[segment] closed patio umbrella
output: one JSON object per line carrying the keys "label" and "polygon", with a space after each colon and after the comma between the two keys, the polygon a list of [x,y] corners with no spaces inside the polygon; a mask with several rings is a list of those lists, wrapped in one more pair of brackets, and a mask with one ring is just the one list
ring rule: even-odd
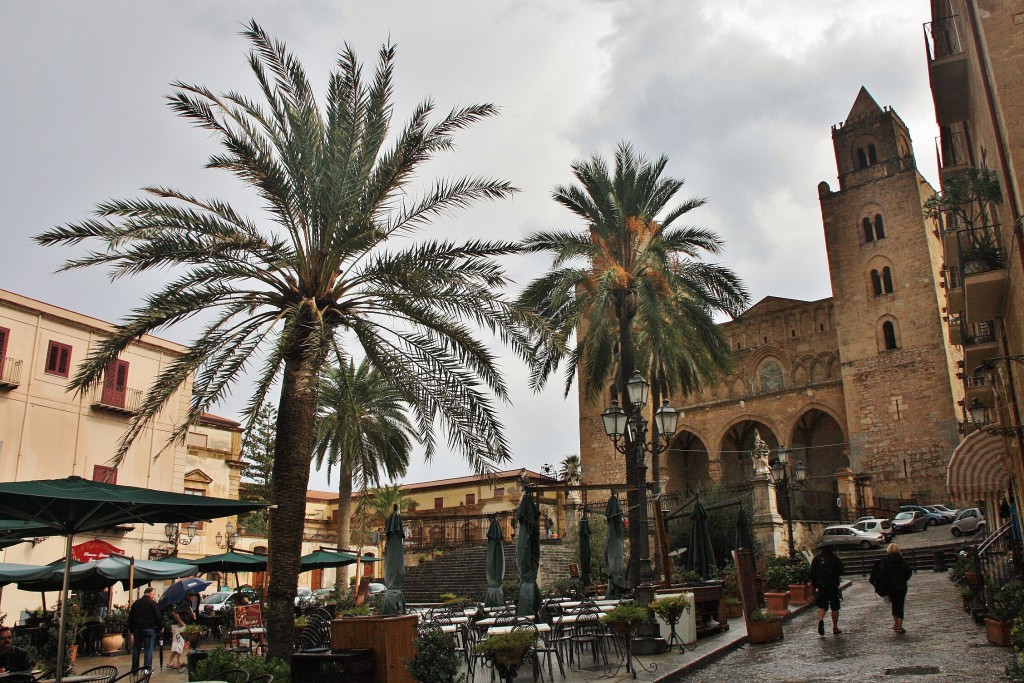
{"label": "closed patio umbrella", "polygon": [[505,561],[503,543],[503,533],[496,517],[492,517],[491,523],[487,535],[488,542],[486,560],[486,575],[488,586],[484,598],[484,605],[488,607],[504,605],[504,595],[502,587],[505,571]]}
{"label": "closed patio umbrella", "polygon": [[589,522],[584,513],[579,525],[579,551],[580,581],[584,589],[592,582],[591,569],[592,560],[591,539],[591,534]]}
{"label": "closed patio umbrella", "polygon": [[736,523],[736,548],[742,548],[753,549],[754,544],[746,514],[745,507],[740,505]]}
{"label": "closed patio umbrella", "polygon": [[[63,479],[37,480],[0,483],[0,520],[18,520],[49,528],[49,534],[66,536],[66,557],[71,557],[74,534],[132,523],[177,523],[203,521],[266,508],[268,504],[200,496],[196,496],[88,480],[74,476]],[[57,647],[56,677],[59,683],[63,676],[65,654],[64,647]],[[61,589],[62,600],[66,602],[71,569],[70,563],[65,563]],[[66,628],[66,610],[62,610],[57,642],[64,643]]]}
{"label": "closed patio umbrella", "polygon": [[389,516],[385,526],[386,542],[384,553],[384,581],[386,588],[381,604],[380,613],[385,616],[404,615],[406,611],[404,594],[402,592],[405,574],[404,557],[404,539],[405,535],[401,515],[396,504]]}
{"label": "closed patio umbrella", "polygon": [[686,568],[700,575],[705,580],[712,578],[716,572],[717,568],[714,556],[714,551],[708,526],[708,515],[702,503],[698,498],[695,504],[691,519],[692,523],[691,532],[690,546],[686,559]]}
{"label": "closed patio umbrella", "polygon": [[626,583],[624,575],[624,557],[625,527],[623,521],[623,513],[617,495],[613,493],[606,505],[605,515],[608,528],[605,549],[605,559],[608,575],[606,599],[612,599],[621,598],[626,588]]}
{"label": "closed patio umbrella", "polygon": [[516,559],[521,581],[517,601],[517,616],[536,616],[541,602],[540,592],[536,582],[539,570],[540,554],[539,538],[540,510],[533,496],[525,492],[516,513],[518,528]]}

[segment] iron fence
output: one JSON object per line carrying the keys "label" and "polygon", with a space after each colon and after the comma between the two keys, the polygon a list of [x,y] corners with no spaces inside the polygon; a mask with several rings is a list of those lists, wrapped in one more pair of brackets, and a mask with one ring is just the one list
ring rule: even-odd
{"label": "iron fence", "polygon": [[924,33],[927,53],[929,61],[963,53],[959,32],[958,15],[953,15],[924,24]]}
{"label": "iron fence", "polygon": [[402,518],[406,533],[405,546],[407,550],[443,549],[469,545],[482,545],[486,543],[486,535],[492,519],[496,519],[502,529],[505,539],[510,539],[515,535],[514,512],[510,510],[492,514],[464,515],[408,515]]}
{"label": "iron fence", "polygon": [[976,544],[968,546],[964,551],[972,556],[977,577],[976,594],[977,604],[990,609],[993,596],[996,591],[1010,580],[1021,576],[1021,541],[1014,536],[1012,520],[1006,522],[993,533]]}

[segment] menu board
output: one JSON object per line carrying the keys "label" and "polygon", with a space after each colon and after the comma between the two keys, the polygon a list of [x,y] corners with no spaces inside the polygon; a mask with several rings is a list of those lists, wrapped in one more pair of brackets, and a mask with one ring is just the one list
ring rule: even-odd
{"label": "menu board", "polygon": [[759,609],[761,600],[757,587],[757,579],[752,550],[744,548],[740,548],[732,551],[733,558],[737,571],[737,575],[744,615],[748,619],[753,612]]}
{"label": "menu board", "polygon": [[234,611],[236,628],[257,628],[263,626],[261,607],[258,603],[251,605],[240,605],[236,606]]}

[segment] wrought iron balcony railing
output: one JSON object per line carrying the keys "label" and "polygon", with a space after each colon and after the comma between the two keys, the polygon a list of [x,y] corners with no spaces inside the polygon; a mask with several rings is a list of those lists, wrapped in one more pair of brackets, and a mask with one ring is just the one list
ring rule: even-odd
{"label": "wrought iron balcony railing", "polygon": [[22,360],[8,357],[5,357],[0,360],[0,389],[10,389],[19,386],[22,367]]}
{"label": "wrought iron balcony railing", "polygon": [[924,24],[924,34],[929,61],[963,53],[963,49],[960,36],[958,15],[953,15]]}

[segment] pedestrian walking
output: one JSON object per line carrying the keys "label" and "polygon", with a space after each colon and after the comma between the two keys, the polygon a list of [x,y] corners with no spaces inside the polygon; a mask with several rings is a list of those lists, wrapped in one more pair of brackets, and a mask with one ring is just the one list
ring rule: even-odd
{"label": "pedestrian walking", "polygon": [[149,586],[144,592],[142,597],[138,598],[129,609],[128,622],[128,628],[133,634],[134,640],[132,654],[132,672],[138,671],[139,667],[140,652],[144,653],[144,668],[151,670],[154,650],[158,630],[163,628],[161,612],[156,602],[156,590]]}
{"label": "pedestrian walking", "polygon": [[172,621],[171,627],[172,637],[171,657],[167,667],[176,671],[184,671],[187,667],[187,660],[185,660],[186,642],[181,632],[188,625],[195,622],[195,613],[192,605],[194,593],[189,591],[184,598],[174,607],[170,614]]}
{"label": "pedestrian walking", "polygon": [[890,599],[893,619],[893,630],[898,634],[905,634],[907,630],[903,628],[905,600],[908,588],[908,582],[912,574],[911,567],[903,560],[898,544],[892,543],[887,547],[886,556],[876,562],[872,569],[869,581],[874,587],[877,595]]}
{"label": "pedestrian walking", "polygon": [[835,554],[832,546],[824,546],[812,561],[810,571],[811,581],[815,591],[815,605],[818,610],[818,620],[817,631],[820,636],[825,636],[824,619],[826,611],[830,609],[833,634],[838,635],[843,631],[838,627],[839,612],[841,605],[842,595],[840,590],[841,578],[845,571],[842,561]]}

